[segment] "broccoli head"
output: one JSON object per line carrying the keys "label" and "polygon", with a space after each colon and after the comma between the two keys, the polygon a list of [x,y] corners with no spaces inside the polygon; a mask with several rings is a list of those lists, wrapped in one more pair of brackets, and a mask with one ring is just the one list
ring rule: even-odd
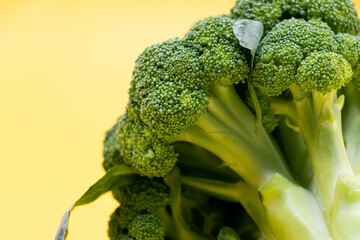
{"label": "broccoli head", "polygon": [[207,75],[211,82],[215,81],[220,86],[227,86],[245,81],[250,71],[249,61],[249,57],[248,51],[241,47],[238,40],[233,33],[233,28],[234,20],[224,17],[210,17],[196,23],[186,34],[184,40],[188,45],[197,50],[200,54],[199,60],[203,66],[205,74]]}
{"label": "broccoli head", "polygon": [[140,213],[147,212],[153,213],[157,213],[161,208],[168,204],[169,192],[168,188],[160,179],[156,179],[140,178],[130,185],[120,187],[113,190],[113,195],[116,200],[122,205],[131,207],[133,211]]}
{"label": "broccoli head", "polygon": [[352,1],[350,0],[312,0],[308,1],[298,0],[237,0],[235,5],[231,11],[233,19],[250,19],[259,21],[264,24],[265,32],[269,31],[278,23],[285,19],[288,19],[292,17],[308,20],[313,19],[319,19],[328,24],[333,31],[337,33],[348,33],[354,35],[358,34],[360,30],[360,21],[357,16],[357,12]]}
{"label": "broccoli head", "polygon": [[110,169],[114,166],[123,163],[123,158],[121,154],[120,153],[120,147],[118,139],[119,129],[121,118],[120,118],[116,124],[110,129],[106,132],[105,139],[103,145],[104,146],[103,151],[103,155],[104,159],[103,162],[103,166],[106,171]]}
{"label": "broccoli head", "polygon": [[294,84],[300,87],[303,91],[307,92],[318,91],[324,93],[330,92],[332,90],[339,89],[351,80],[352,72],[350,64],[340,55],[338,54],[339,46],[334,33],[327,25],[319,20],[312,20],[308,21],[293,18],[280,23],[266,35],[260,44],[256,55],[255,66],[253,74],[254,85],[264,94],[268,96],[277,96]]}
{"label": "broccoli head", "polygon": [[164,240],[165,238],[165,225],[162,220],[158,217],[152,214],[141,214],[136,216],[130,224],[129,227],[129,235],[135,239],[136,240]]}
{"label": "broccoli head", "polygon": [[[341,111],[344,101],[343,96],[338,96],[336,92],[350,82],[353,77],[353,69],[357,69],[357,52],[360,46],[354,44],[355,37],[345,33],[335,34],[327,24],[322,22],[318,19],[307,20],[291,18],[276,25],[262,40],[256,53],[255,62],[252,78],[254,84],[262,94],[268,96],[269,104],[273,114],[286,116],[288,125],[301,135],[307,147],[312,164],[317,187],[320,192],[320,199],[328,215],[331,208],[335,186],[340,173],[345,172],[352,175],[352,170],[347,156],[343,138],[341,132]],[[290,91],[292,98],[287,96]]]}
{"label": "broccoli head", "polygon": [[[233,31],[235,20],[222,16],[206,18],[196,23],[182,39],[175,39],[156,44],[146,49],[137,60],[129,92],[130,98],[125,114],[118,120],[118,131],[119,151],[124,163],[130,165],[141,175],[152,178],[165,176],[173,167],[179,155],[174,151],[173,144],[180,141],[197,145],[216,155],[235,172],[257,187],[275,172],[282,172],[285,176],[291,177],[280,154],[273,146],[272,142],[263,126],[256,125],[255,116],[242,100],[235,90],[234,85],[245,82],[250,73],[251,52],[241,46]],[[257,166],[261,166],[265,163],[269,167],[262,173]],[[254,136],[248,137],[252,129],[260,128]],[[257,151],[261,147],[265,151]],[[249,167],[253,169],[245,171]]]}
{"label": "broccoli head", "polygon": [[355,88],[360,89],[360,40],[359,36],[354,36],[347,34],[336,34],[336,39],[339,45],[337,52],[339,54],[343,56],[348,62],[351,66],[352,67],[353,75],[352,84],[353,84]]}

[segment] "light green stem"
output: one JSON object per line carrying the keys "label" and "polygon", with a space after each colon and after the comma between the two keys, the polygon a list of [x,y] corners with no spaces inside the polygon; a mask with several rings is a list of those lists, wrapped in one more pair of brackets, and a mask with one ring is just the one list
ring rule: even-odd
{"label": "light green stem", "polygon": [[281,104],[277,103],[272,106],[276,114],[283,114],[289,117],[294,125],[293,129],[297,130],[303,138],[308,150],[316,183],[315,193],[322,204],[325,216],[329,217],[333,201],[336,183],[340,174],[344,173],[349,174],[354,174],[348,159],[341,130],[341,110],[343,102],[343,97],[338,98],[335,91],[325,94],[316,92],[311,95],[303,92],[296,87],[292,86],[291,90],[293,95],[293,101],[290,103],[286,103],[287,108],[281,108]]}
{"label": "light green stem", "polygon": [[181,196],[181,190],[180,173],[178,168],[174,168],[164,179],[165,183],[169,186],[170,190],[170,204],[174,226],[175,226],[177,233],[179,239],[194,240],[208,240],[207,238],[193,231],[189,225],[187,224],[182,215]]}
{"label": "light green stem", "polygon": [[291,180],[293,180],[286,164],[279,150],[275,147],[273,142],[264,128],[256,124],[255,117],[248,108],[244,104],[236,93],[233,87],[217,87],[212,90],[214,95],[209,104],[208,110],[199,121],[197,125],[190,128],[173,141],[187,141],[198,145],[220,157],[224,162],[228,166],[237,173],[256,189],[259,187],[276,173],[280,174]]}
{"label": "light green stem", "polygon": [[344,88],[345,99],[345,103],[344,108],[342,112],[343,120],[343,134],[346,141],[346,149],[353,169],[356,174],[360,174],[360,114],[360,91],[354,87],[349,86]]}
{"label": "light green stem", "polygon": [[190,186],[197,189],[210,195],[226,201],[234,202],[238,202],[242,204],[242,205],[258,226],[263,233],[268,236],[272,235],[269,225],[266,219],[265,213],[256,190],[255,190],[243,181],[239,181],[234,183],[229,183],[221,181],[207,179],[195,177],[185,176],[181,176],[181,182],[186,185]]}

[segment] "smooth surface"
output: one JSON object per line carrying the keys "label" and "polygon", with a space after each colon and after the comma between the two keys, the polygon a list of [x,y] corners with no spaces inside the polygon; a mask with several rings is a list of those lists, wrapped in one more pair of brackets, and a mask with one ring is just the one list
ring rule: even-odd
{"label": "smooth surface", "polygon": [[[188,0],[184,1],[176,0],[129,1],[117,0],[30,0],[0,0],[0,190],[0,239],[23,240],[53,240],[63,213],[104,173],[101,166],[102,156],[102,143],[105,131],[112,126],[118,116],[122,114],[127,100],[127,92],[135,60],[144,48],[152,44],[183,35],[196,21],[211,15],[227,14],[236,0]],[[107,239],[107,223],[109,216],[117,205],[108,193],[92,205],[82,206],[75,210],[71,217],[69,240],[100,240]]]}

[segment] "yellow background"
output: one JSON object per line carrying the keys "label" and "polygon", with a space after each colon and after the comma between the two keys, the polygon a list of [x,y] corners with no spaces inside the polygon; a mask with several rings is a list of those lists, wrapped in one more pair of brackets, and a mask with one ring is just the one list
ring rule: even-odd
{"label": "yellow background", "polygon": [[[62,215],[87,188],[104,174],[101,166],[102,156],[102,142],[105,132],[123,112],[127,99],[127,90],[135,60],[145,47],[184,34],[194,22],[207,16],[228,13],[236,0],[142,0],[138,1],[110,0],[31,0],[0,0],[0,205],[0,239],[15,240],[44,240],[53,239]],[[98,240],[107,239],[106,228],[108,217],[117,205],[108,194],[95,203],[76,209],[71,217],[69,240]]]}

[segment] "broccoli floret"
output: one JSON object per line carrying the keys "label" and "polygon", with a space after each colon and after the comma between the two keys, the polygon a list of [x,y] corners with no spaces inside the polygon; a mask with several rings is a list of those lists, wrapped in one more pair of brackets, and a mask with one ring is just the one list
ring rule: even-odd
{"label": "broccoli floret", "polygon": [[[337,97],[337,91],[351,81],[353,73],[350,64],[339,52],[343,52],[339,46],[335,33],[324,23],[319,20],[312,20],[308,21],[293,18],[281,22],[268,33],[260,43],[256,56],[253,78],[254,84],[262,93],[268,96],[278,96],[269,98],[270,105],[275,114],[280,114],[288,117],[290,124],[303,138],[308,149],[316,181],[316,191],[320,191],[320,198],[328,215],[331,208],[336,182],[341,172],[352,173],[341,132],[341,110],[343,103],[343,97]],[[285,90],[290,91],[293,96],[290,100],[281,96]]]}
{"label": "broccoli floret", "polygon": [[159,179],[154,179],[140,178],[130,185],[125,186],[113,189],[113,195],[116,200],[123,205],[129,206],[134,211],[140,213],[145,212],[156,213],[168,203],[169,194],[169,190],[167,186]]}
{"label": "broccoli floret", "polygon": [[337,52],[337,53],[341,55],[348,61],[352,68],[353,74],[352,85],[354,85],[353,87],[360,89],[360,37],[347,34],[338,34],[335,36],[339,46]]}
{"label": "broccoli floret", "polygon": [[[147,48],[137,60],[129,92],[130,100],[125,113],[119,122],[119,134],[120,152],[125,162],[132,166],[142,175],[149,177],[164,177],[175,164],[178,156],[173,149],[173,143],[181,141],[197,145],[216,155],[235,172],[248,181],[255,187],[259,186],[276,172],[280,172],[285,176],[291,178],[283,159],[264,128],[256,123],[254,115],[244,103],[234,89],[234,84],[245,81],[248,77],[250,72],[250,53],[241,47],[233,32],[233,25],[235,21],[226,17],[210,17],[199,22],[181,39],[170,40]],[[252,138],[248,136],[255,133]]]}
{"label": "broccoli floret", "polygon": [[[116,233],[117,232],[121,233],[125,230],[129,228],[128,227],[133,218],[139,214],[138,212],[134,210],[131,206],[123,205],[119,206],[121,207],[116,208],[116,209],[110,217],[109,224],[109,229],[111,229],[111,231]],[[110,237],[110,232],[109,235]]]}
{"label": "broccoli floret", "polygon": [[103,154],[104,159],[103,162],[103,166],[106,171],[107,171],[113,167],[113,166],[122,164],[123,162],[123,158],[121,154],[120,153],[120,147],[118,139],[119,129],[119,121],[121,121],[121,117],[116,124],[110,129],[106,132],[104,143]]}
{"label": "broccoli floret", "polygon": [[136,216],[130,224],[129,227],[129,235],[135,239],[138,240],[161,240],[165,239],[165,225],[162,220],[158,217],[152,214],[141,214]]}
{"label": "broccoli floret", "polygon": [[120,117],[116,124],[118,131],[117,137],[120,155],[125,163],[133,167],[141,173],[145,173],[149,177],[153,177],[162,176],[171,170],[175,163],[178,155],[173,150],[173,146],[169,144],[166,140],[160,139],[152,135],[150,131],[146,125],[139,121],[133,121],[125,114]]}
{"label": "broccoli floret", "polygon": [[283,12],[282,5],[283,7],[283,1],[279,0],[268,0],[266,1],[262,0],[237,0],[234,7],[231,10],[231,17],[235,19],[249,19],[259,21],[263,23],[265,32],[268,31],[276,25],[280,20],[282,16]]}
{"label": "broccoli floret", "polygon": [[352,72],[350,64],[340,55],[335,53],[329,52],[313,52],[305,59],[301,62],[296,75],[297,79],[297,83],[301,89],[307,92],[319,92],[323,94],[329,93],[334,89],[339,89],[345,85],[350,80],[352,76]]}
{"label": "broccoli floret", "polygon": [[[140,178],[131,184],[123,187],[113,189],[113,196],[119,201],[121,206],[117,208],[110,218],[108,233],[111,239],[121,239],[129,236],[136,239],[163,239],[165,235],[174,239],[182,239],[185,235],[188,240],[206,239],[202,232],[196,233],[196,226],[191,226],[196,218],[187,213],[192,212],[200,206],[207,204],[198,202],[199,198],[196,198],[196,202],[193,201],[194,194],[190,196],[182,194],[182,189],[180,183],[180,175],[176,174],[173,178],[171,174],[165,178],[166,185],[161,179],[156,179]],[[205,199],[209,199],[209,196],[202,194]],[[176,182],[172,183],[169,179]]]}
{"label": "broccoli floret", "polygon": [[165,238],[165,224],[159,217],[149,213],[139,214],[134,211],[130,208],[126,206],[125,207],[121,206],[122,207],[117,208],[110,218],[108,231],[108,235],[111,240],[116,240],[147,239],[149,240],[158,239],[160,240]]}
{"label": "broccoli floret", "polygon": [[223,17],[210,17],[195,24],[186,34],[184,40],[187,44],[201,53],[199,60],[202,65],[203,65],[205,74],[208,76],[211,82],[215,81],[220,86],[227,86],[241,82],[245,82],[246,79],[250,71],[249,62],[249,55],[245,49],[240,46],[238,41],[233,32],[233,25],[236,21]]}
{"label": "broccoli floret", "polygon": [[328,93],[332,90],[340,88],[350,81],[353,74],[350,66],[346,59],[336,52],[342,52],[337,41],[336,36],[326,24],[318,20],[313,20],[307,21],[295,18],[283,21],[264,37],[258,48],[253,76],[254,84],[262,93],[268,96],[278,96],[292,85],[298,85],[302,91],[308,92],[317,91],[324,93]]}
{"label": "broccoli floret", "polygon": [[231,11],[231,17],[235,19],[250,19],[259,21],[264,24],[265,32],[269,31],[278,23],[285,19],[288,19],[292,17],[301,18],[308,20],[311,19],[320,19],[331,27],[334,32],[339,33],[348,33],[354,35],[358,34],[360,30],[360,21],[357,16],[357,12],[352,1],[350,0],[312,0],[308,1],[298,0],[237,0],[235,5]]}

